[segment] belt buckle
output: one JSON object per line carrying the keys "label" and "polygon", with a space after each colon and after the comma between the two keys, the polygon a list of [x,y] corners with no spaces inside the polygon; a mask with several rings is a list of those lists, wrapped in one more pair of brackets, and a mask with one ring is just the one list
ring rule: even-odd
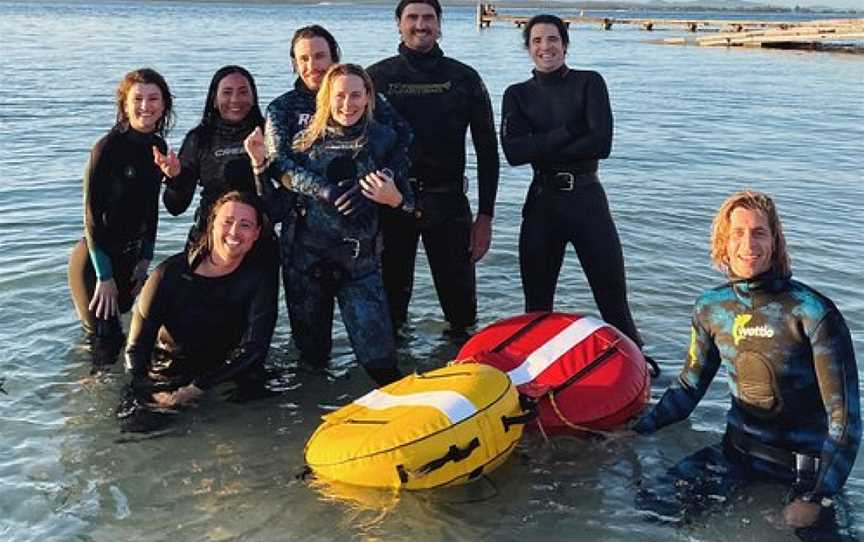
{"label": "belt buckle", "polygon": [[820,458],[794,452],[796,472],[800,473],[804,472],[814,474],[819,470]]}
{"label": "belt buckle", "polygon": [[347,237],[345,237],[341,240],[345,243],[353,243],[352,252],[352,259],[356,259],[360,256],[361,248],[361,243],[359,239]]}
{"label": "belt buckle", "polygon": [[554,179],[557,181],[561,181],[563,180],[566,184],[562,186],[558,186],[558,190],[563,191],[573,191],[575,184],[575,178],[573,174],[569,172],[559,172],[554,175]]}

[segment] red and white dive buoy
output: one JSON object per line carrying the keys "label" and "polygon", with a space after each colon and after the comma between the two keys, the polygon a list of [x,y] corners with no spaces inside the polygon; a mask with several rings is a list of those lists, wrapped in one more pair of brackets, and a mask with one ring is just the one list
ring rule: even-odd
{"label": "red and white dive buoy", "polygon": [[519,392],[538,400],[538,417],[535,423],[547,434],[594,429],[604,430],[619,426],[639,412],[648,401],[650,393],[650,377],[646,361],[637,345],[613,326],[593,317],[551,312],[535,312],[499,321],[483,329],[470,339],[459,352],[457,363],[477,362],[493,366],[507,373]]}

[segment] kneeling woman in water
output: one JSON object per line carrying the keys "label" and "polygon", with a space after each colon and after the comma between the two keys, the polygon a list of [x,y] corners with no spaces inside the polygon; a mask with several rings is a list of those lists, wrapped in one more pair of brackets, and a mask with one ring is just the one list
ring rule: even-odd
{"label": "kneeling woman in water", "polygon": [[260,238],[266,228],[260,202],[254,194],[231,191],[217,200],[212,207],[205,234],[192,250],[174,255],[159,265],[148,279],[133,313],[126,353],[127,369],[131,370],[136,397],[167,407],[183,404],[199,396],[206,390],[224,381],[233,380],[240,385],[259,381],[274,329],[277,315],[278,258]]}
{"label": "kneeling woman in water", "polygon": [[172,96],[163,77],[152,69],[139,69],[126,74],[117,89],[116,125],[93,146],[84,177],[84,237],[75,246],[70,257],[68,273],[69,286],[75,307],[90,344],[95,367],[114,363],[124,342],[119,317],[131,308],[134,298],[143,285],[154,250],[158,218],[158,201],[163,173],[154,162],[154,152],[166,152],[165,136],[172,119]]}
{"label": "kneeling woman in water", "polygon": [[219,69],[212,77],[200,123],[185,135],[178,157],[172,153],[165,155],[157,155],[157,160],[165,164],[168,171],[163,201],[167,210],[174,216],[180,215],[187,210],[192,201],[196,186],[201,185],[200,203],[195,212],[194,221],[189,233],[187,246],[192,246],[205,230],[210,209],[217,199],[231,190],[255,192],[255,181],[249,159],[243,147],[243,140],[257,127],[263,127],[264,121],[258,103],[257,89],[252,75],[241,66],[229,65]]}
{"label": "kneeling woman in water", "polygon": [[[381,276],[378,247],[379,225],[377,204],[413,211],[413,196],[407,184],[407,157],[393,130],[374,121],[372,111],[375,96],[371,79],[361,67],[353,64],[336,64],[329,69],[316,96],[316,112],[308,128],[298,134],[293,143],[293,166],[282,179],[288,189],[300,194],[303,202],[291,250],[292,260],[285,272],[288,279],[288,305],[294,339],[305,363],[322,366],[329,357],[332,345],[331,334],[335,297],[356,357],[376,383],[382,385],[399,378],[389,313]],[[265,161],[262,145],[247,141],[247,148],[257,169]],[[395,172],[384,168],[382,164],[400,164]]]}

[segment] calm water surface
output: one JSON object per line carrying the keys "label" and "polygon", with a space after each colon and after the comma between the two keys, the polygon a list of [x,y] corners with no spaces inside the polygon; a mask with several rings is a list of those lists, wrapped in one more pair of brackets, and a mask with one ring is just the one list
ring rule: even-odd
{"label": "calm water surface", "polygon": [[[243,406],[224,401],[216,394],[181,416],[169,437],[136,440],[120,434],[112,413],[126,379],[119,370],[94,380],[67,291],[65,271],[68,252],[82,231],[81,176],[89,147],[113,124],[113,90],[124,71],[149,64],[165,74],[177,98],[178,124],[170,139],[175,148],[199,118],[210,77],[219,66],[233,62],[248,67],[257,77],[262,106],[292,85],[287,42],[297,26],[319,22],[335,32],[347,60],[366,65],[394,53],[397,39],[390,8],[370,7],[157,3],[0,4],[0,351],[0,374],[8,394],[0,394],[0,537],[4,540],[419,540],[558,540],[565,536],[596,540],[789,540],[793,533],[777,525],[783,489],[761,485],[719,506],[716,513],[680,528],[649,521],[632,502],[638,484],[665,471],[679,458],[719,439],[728,400],[723,374],[689,420],[649,438],[609,443],[527,437],[516,456],[486,481],[468,488],[403,495],[364,493],[346,503],[295,477],[303,469],[302,446],[325,412],[366,392],[371,384],[353,362],[344,331],[338,326],[332,376],[327,378],[298,371],[285,316],[281,314],[270,362],[284,372],[278,396]],[[664,363],[664,376],[653,385],[655,397],[676,373],[686,345],[690,310],[696,294],[722,280],[709,266],[706,245],[711,215],[727,193],[748,185],[775,195],[784,217],[796,275],[835,300],[851,325],[859,363],[864,357],[862,156],[864,152],[864,57],[838,54],[661,46],[646,43],[647,33],[622,27],[609,32],[587,27],[573,32],[568,64],[602,71],[609,85],[616,121],[613,155],[600,170],[625,248],[632,307],[651,354]],[[527,168],[502,168],[493,249],[478,268],[482,325],[521,310],[516,244],[520,209],[529,176]],[[502,25],[480,32],[473,27],[473,10],[450,8],[445,12],[443,50],[475,67],[485,79],[497,111],[506,85],[527,78],[530,66],[515,29]],[[412,329],[400,353],[404,370],[440,367],[457,349],[441,336],[443,325],[425,265],[421,265],[411,316]],[[592,312],[596,309],[575,258],[568,257],[556,299],[561,310]],[[844,511],[852,538],[864,520],[864,461],[859,461],[846,487]],[[180,250],[191,215],[161,216],[156,260]],[[662,30],[649,37],[680,35]]]}

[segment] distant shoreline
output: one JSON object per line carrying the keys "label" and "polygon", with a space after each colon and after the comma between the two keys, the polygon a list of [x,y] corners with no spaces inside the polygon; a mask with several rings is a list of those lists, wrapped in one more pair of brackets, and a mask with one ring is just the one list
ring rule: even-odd
{"label": "distant shoreline", "polygon": [[[540,11],[555,11],[559,9],[574,10],[583,10],[587,12],[631,11],[678,12],[721,12],[819,14],[841,14],[864,15],[864,10],[821,7],[808,8],[804,7],[789,8],[755,3],[748,5],[737,0],[727,5],[708,4],[704,5],[686,2],[662,1],[637,2],[623,1],[606,3],[594,1],[558,1],[504,0],[490,3],[501,9],[534,9]],[[306,0],[149,0],[155,2],[178,3],[199,3],[279,5],[305,5],[316,6],[339,5],[343,6],[354,5],[386,6],[394,7],[394,0],[324,0],[320,1]],[[31,0],[30,3],[41,4],[65,3],[80,4],[123,3],[122,0],[73,0]],[[442,0],[442,5],[465,7],[477,5],[477,0]],[[17,0],[0,0],[0,3],[17,3]]]}

